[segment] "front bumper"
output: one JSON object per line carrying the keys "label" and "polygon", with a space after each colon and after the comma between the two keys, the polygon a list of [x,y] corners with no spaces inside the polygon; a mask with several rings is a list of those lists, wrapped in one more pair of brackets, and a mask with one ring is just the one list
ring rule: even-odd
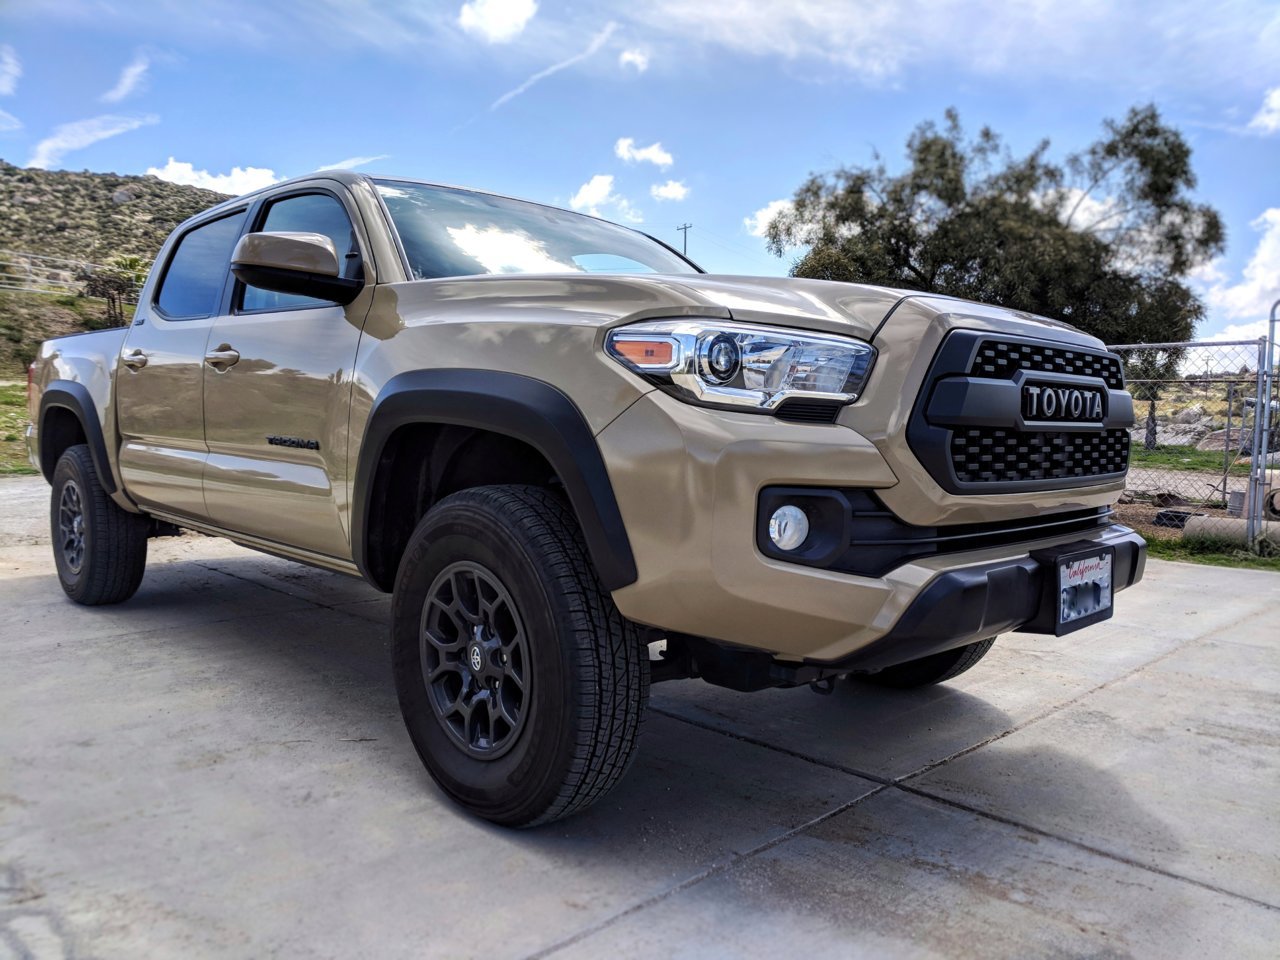
{"label": "front bumper", "polygon": [[[1030,555],[1015,559],[985,563],[940,574],[919,593],[888,633],[835,663],[821,664],[852,672],[871,672],[1022,628],[1038,618],[1044,592],[1044,578],[1053,572]],[[1113,525],[1101,531],[1102,536],[1087,538],[1089,544],[1114,547],[1113,584],[1117,593],[1141,580],[1145,567],[1146,544],[1142,537],[1127,527]]]}
{"label": "front bumper", "polygon": [[[1018,612],[998,617],[996,593],[1026,589],[1025,603],[1039,603],[1040,588],[1032,589],[1030,552],[1067,543],[1131,544],[1116,551],[1133,557],[1127,580],[1117,571],[1115,584],[1128,586],[1141,572],[1141,540],[1125,527],[1110,526],[947,554],[916,557],[877,576],[859,575],[767,557],[756,543],[760,491],[773,486],[840,487],[862,486],[883,495],[899,483],[875,444],[847,426],[782,423],[767,417],[704,410],[654,391],[637,401],[597,436],[637,562],[637,581],[612,593],[620,612],[631,620],[663,630],[766,653],[790,663],[844,663],[878,642],[934,631],[943,648],[967,641],[972,631],[1010,629],[1018,623]],[[1022,514],[1106,507],[1115,497],[1105,488],[1018,496]],[[932,588],[964,599],[967,610],[979,607],[974,597],[984,592],[992,601],[977,620],[916,604]],[[976,574],[1006,568],[1020,568],[1021,574]]]}

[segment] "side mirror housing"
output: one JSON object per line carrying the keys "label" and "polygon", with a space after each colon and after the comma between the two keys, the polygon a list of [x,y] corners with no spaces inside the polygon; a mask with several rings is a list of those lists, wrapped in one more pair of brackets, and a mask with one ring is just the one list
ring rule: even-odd
{"label": "side mirror housing", "polygon": [[352,302],[364,286],[363,281],[342,277],[337,251],[331,239],[321,234],[297,232],[259,232],[244,235],[237,244],[231,259],[231,271],[247,285],[276,292],[307,296],[336,302],[344,306]]}

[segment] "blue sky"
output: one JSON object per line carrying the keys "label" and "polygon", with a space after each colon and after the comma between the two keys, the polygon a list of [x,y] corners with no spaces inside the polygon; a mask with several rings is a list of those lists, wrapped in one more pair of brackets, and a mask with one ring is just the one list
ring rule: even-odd
{"label": "blue sky", "polygon": [[1168,0],[1164,2],[1008,0],[651,0],[443,0],[439,2],[328,0],[50,0],[28,5],[0,1],[0,158],[22,165],[157,175],[235,193],[335,163],[465,185],[583,209],[640,227],[678,246],[687,221],[690,255],[713,272],[784,274],[789,262],[769,256],[758,234],[759,212],[788,197],[808,172],[870,161],[875,148],[894,166],[912,127],[954,105],[971,131],[988,123],[1019,153],[1048,136],[1059,156],[1094,140],[1104,119],[1151,100],[1192,142],[1200,196],[1225,214],[1229,251],[1196,278],[1212,314],[1199,333],[1217,337],[1258,336],[1269,303],[1280,296],[1280,6],[1272,0]]}

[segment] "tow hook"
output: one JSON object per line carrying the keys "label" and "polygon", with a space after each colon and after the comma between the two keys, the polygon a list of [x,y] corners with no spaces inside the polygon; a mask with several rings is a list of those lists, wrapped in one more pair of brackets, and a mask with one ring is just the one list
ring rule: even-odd
{"label": "tow hook", "polygon": [[812,691],[823,696],[827,696],[833,693],[835,686],[835,676],[829,676],[809,682],[809,686]]}

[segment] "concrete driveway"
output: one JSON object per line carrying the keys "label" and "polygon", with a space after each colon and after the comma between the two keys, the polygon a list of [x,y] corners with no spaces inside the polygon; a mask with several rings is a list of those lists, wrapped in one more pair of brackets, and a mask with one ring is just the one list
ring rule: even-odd
{"label": "concrete driveway", "polygon": [[507,832],[463,816],[440,796],[419,763],[400,724],[387,666],[387,600],[362,584],[194,536],[152,542],[152,562],[138,597],[119,608],[76,608],[59,591],[44,534],[47,486],[29,479],[0,481],[0,957],[793,957],[1276,956],[1280,932],[1280,576],[1153,561],[1144,585],[1122,596],[1113,622],[1066,639],[1010,635],[974,670],[944,687],[908,694],[845,685],[826,698],[804,689],[742,696],[690,680],[656,687],[638,761],[619,789],[587,815],[533,832]]}

